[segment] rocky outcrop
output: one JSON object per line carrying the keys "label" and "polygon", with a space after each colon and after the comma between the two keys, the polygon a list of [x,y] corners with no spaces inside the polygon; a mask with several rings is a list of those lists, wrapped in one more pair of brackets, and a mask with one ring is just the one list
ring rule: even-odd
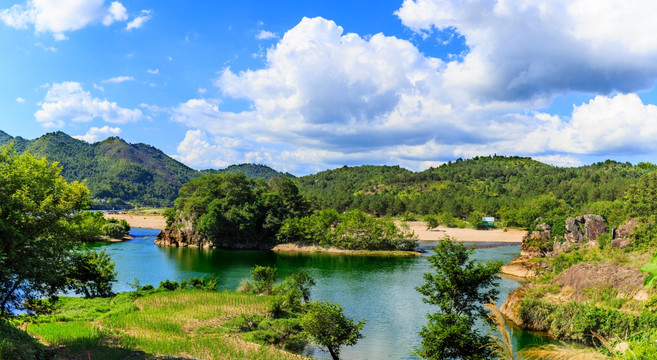
{"label": "rocky outcrop", "polygon": [[545,256],[544,245],[550,242],[551,236],[551,227],[544,223],[537,226],[535,230],[526,234],[522,242],[520,255],[509,263],[503,266],[500,271],[502,274],[525,278],[531,278],[536,276],[543,263],[534,261],[531,259],[541,258]]}
{"label": "rocky outcrop", "polygon": [[566,231],[564,236],[566,241],[571,243],[596,242],[599,235],[603,234],[607,231],[607,227],[604,218],[599,215],[586,214],[575,217],[567,218],[565,224]]}
{"label": "rocky outcrop", "polygon": [[638,224],[638,218],[630,218],[625,224],[614,230],[612,235],[613,239],[611,243],[611,247],[617,249],[623,249],[630,245],[630,236],[636,228]]}
{"label": "rocky outcrop", "polygon": [[585,300],[584,290],[588,288],[605,287],[612,287],[618,290],[618,297],[633,297],[643,288],[644,278],[648,275],[642,273],[638,270],[630,267],[598,264],[579,264],[568,269],[553,279],[551,283],[561,285],[560,297],[578,300]]}
{"label": "rocky outcrop", "polygon": [[528,232],[523,239],[521,247],[521,251],[520,255],[529,257],[534,258],[543,257],[545,254],[543,249],[541,245],[549,242],[551,238],[551,226],[545,223],[541,223],[543,224],[538,225],[534,231]]}
{"label": "rocky outcrop", "polygon": [[201,237],[192,225],[192,220],[183,220],[175,226],[167,228],[159,233],[154,243],[160,246],[185,247],[208,248],[215,248],[214,244],[210,241]]}
{"label": "rocky outcrop", "polygon": [[555,240],[552,247],[554,249],[546,255],[549,257],[553,257],[567,250],[576,244],[584,244],[590,247],[597,246],[597,240],[599,236],[607,231],[606,223],[603,217],[599,215],[588,214],[567,218],[565,222],[565,232],[563,241]]}
{"label": "rocky outcrop", "polygon": [[520,315],[520,311],[522,302],[526,295],[529,290],[536,286],[533,284],[526,284],[521,286],[510,292],[502,306],[500,307],[500,311],[505,317],[514,322],[517,326],[523,327],[526,325],[522,319]]}
{"label": "rocky outcrop", "polygon": [[[567,301],[585,301],[590,300],[590,296],[606,287],[612,287],[618,291],[617,297],[626,297],[641,301],[645,301],[648,297],[646,292],[643,288],[643,282],[646,275],[635,269],[629,267],[598,264],[579,264],[568,269],[553,279],[550,284],[559,284],[559,293],[547,293],[541,299],[557,304]],[[525,323],[521,316],[521,305],[530,290],[540,285],[529,283],[511,291],[500,309],[501,313],[520,327],[530,330],[546,330],[540,328],[541,324]]]}

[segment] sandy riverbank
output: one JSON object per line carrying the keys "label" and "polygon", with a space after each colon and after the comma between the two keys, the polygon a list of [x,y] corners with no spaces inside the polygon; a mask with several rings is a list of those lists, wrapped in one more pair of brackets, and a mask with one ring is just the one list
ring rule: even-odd
{"label": "sandy riverbank", "polygon": [[[526,231],[514,229],[508,229],[506,232],[500,229],[486,230],[465,229],[455,228],[440,227],[429,230],[426,229],[426,224],[422,221],[412,221],[407,223],[412,231],[414,231],[420,241],[436,241],[447,235],[459,241],[472,242],[489,242],[512,243],[521,243]],[[166,225],[166,220],[164,216],[158,215],[125,214],[111,213],[104,213],[105,218],[125,219],[131,227],[137,227],[163,230]],[[309,249],[308,251],[314,251]]]}
{"label": "sandy riverbank", "polygon": [[166,220],[164,216],[160,215],[147,215],[123,213],[104,213],[104,218],[114,218],[118,220],[126,220],[131,227],[145,228],[152,229],[164,230],[166,226]]}
{"label": "sandy riverbank", "polygon": [[439,227],[429,230],[427,230],[425,222],[421,221],[412,221],[407,223],[412,231],[418,236],[418,240],[423,241],[437,241],[447,235],[457,240],[467,242],[489,242],[512,243],[521,243],[526,231],[514,229],[509,229],[505,231],[501,229],[483,230],[467,229]]}

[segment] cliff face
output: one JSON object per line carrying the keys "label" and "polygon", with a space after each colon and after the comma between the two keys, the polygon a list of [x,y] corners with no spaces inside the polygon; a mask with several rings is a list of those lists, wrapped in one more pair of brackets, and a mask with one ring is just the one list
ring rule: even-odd
{"label": "cliff face", "polygon": [[206,238],[199,233],[193,226],[193,221],[189,219],[185,219],[175,223],[159,233],[154,243],[159,246],[202,248],[210,249],[213,248],[236,249],[271,249],[275,244],[264,244],[230,239],[218,240],[214,241]]}
{"label": "cliff face", "polygon": [[159,233],[155,241],[155,245],[163,246],[184,247],[207,248],[213,248],[217,247],[212,241],[202,238],[194,228],[191,220],[186,220],[179,223],[178,225],[167,228]]}

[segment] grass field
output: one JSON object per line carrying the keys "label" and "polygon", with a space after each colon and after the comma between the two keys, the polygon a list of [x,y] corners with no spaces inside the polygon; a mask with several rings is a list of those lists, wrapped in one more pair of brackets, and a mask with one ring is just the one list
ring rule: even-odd
{"label": "grass field", "polygon": [[237,334],[222,325],[240,315],[267,315],[270,297],[250,294],[193,290],[139,293],[122,293],[111,299],[107,298],[86,299],[78,298],[62,298],[52,314],[31,319],[26,328],[28,333],[50,347],[57,347],[55,359],[153,359],[166,358],[170,356],[199,359],[299,359],[303,357],[266,345],[261,345],[245,341]]}

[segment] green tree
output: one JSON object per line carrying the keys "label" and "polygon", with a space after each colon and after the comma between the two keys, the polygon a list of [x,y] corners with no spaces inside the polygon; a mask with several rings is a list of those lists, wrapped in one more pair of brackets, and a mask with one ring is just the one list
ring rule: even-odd
{"label": "green tree", "polygon": [[483,304],[491,300],[496,300],[499,293],[497,289],[499,278],[497,274],[503,262],[493,262],[479,263],[470,257],[474,250],[465,248],[463,244],[445,237],[435,247],[435,253],[428,258],[434,273],[425,273],[424,278],[426,282],[416,289],[424,296],[423,302],[438,306],[439,311],[427,315],[428,322],[421,331],[422,343],[419,354],[428,359],[488,359],[492,357],[490,348],[486,346],[488,342],[487,337],[480,334],[475,328],[476,319],[488,321],[487,312]]}
{"label": "green tree", "polygon": [[2,262],[0,269],[0,315],[23,307],[23,302],[28,299],[53,296],[67,287],[66,275],[77,245],[74,240],[67,237],[71,219],[70,214],[82,209],[87,201],[88,191],[84,185],[77,182],[67,183],[60,174],[61,170],[56,163],[50,163],[44,158],[39,159],[29,154],[18,155],[11,147],[0,148],[0,219],[0,258]]}
{"label": "green tree", "polygon": [[125,228],[121,225],[117,223],[111,223],[111,222],[102,226],[102,230],[103,234],[113,239],[120,239],[124,237],[125,235]]}
{"label": "green tree", "polygon": [[344,308],[335,303],[325,302],[309,302],[306,306],[306,312],[300,321],[303,330],[314,343],[327,349],[334,360],[339,360],[340,348],[344,345],[351,346],[356,344],[358,340],[364,337],[361,332],[366,320],[363,319],[358,322],[354,322],[354,320],[345,316],[343,312]]}
{"label": "green tree", "polygon": [[83,252],[75,253],[72,257],[72,265],[69,269],[69,287],[79,294],[83,295],[88,298],[95,297],[105,297],[112,296],[112,285],[116,280],[115,264],[111,260],[110,256],[105,253],[105,249],[99,252],[94,250],[85,249]]}
{"label": "green tree", "polygon": [[252,288],[254,293],[261,294],[268,294],[272,292],[272,287],[278,276],[277,273],[277,268],[256,265],[251,271],[251,275],[253,282]]}
{"label": "green tree", "polygon": [[427,226],[427,230],[429,230],[438,227],[440,224],[437,216],[433,215],[426,215],[423,219],[425,222]]}

